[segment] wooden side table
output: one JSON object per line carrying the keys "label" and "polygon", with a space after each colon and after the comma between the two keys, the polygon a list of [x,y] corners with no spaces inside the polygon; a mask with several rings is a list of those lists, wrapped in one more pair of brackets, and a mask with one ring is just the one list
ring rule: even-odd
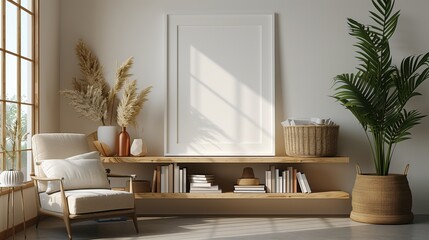
{"label": "wooden side table", "polygon": [[15,239],[15,225],[14,221],[15,217],[14,194],[15,189],[19,188],[21,195],[21,203],[23,218],[24,235],[26,240],[26,224],[24,202],[23,189],[23,185],[25,184],[21,184],[17,185],[0,185],[0,187],[5,188],[9,190],[8,192],[7,211],[7,224],[6,229],[9,229],[9,213],[10,207],[12,210],[12,223],[13,239]]}

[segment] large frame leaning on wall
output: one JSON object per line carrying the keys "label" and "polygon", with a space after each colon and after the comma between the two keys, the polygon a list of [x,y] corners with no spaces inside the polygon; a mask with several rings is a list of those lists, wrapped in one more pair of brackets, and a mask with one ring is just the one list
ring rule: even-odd
{"label": "large frame leaning on wall", "polygon": [[275,64],[274,37],[274,14],[166,14],[166,66],[167,70],[166,79],[165,156],[273,156],[275,152],[275,102],[274,89],[275,83],[274,68]]}

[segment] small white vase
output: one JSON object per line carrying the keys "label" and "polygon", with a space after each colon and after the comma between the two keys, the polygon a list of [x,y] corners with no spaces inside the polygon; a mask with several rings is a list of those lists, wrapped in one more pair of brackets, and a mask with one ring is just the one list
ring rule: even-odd
{"label": "small white vase", "polygon": [[24,175],[21,171],[7,170],[0,173],[0,186],[5,187],[9,187],[18,186],[22,184],[24,179]]}
{"label": "small white vase", "polygon": [[134,139],[133,143],[132,143],[130,151],[131,155],[136,156],[145,156],[147,153],[147,147],[145,143],[144,143],[142,139]]}
{"label": "small white vase", "polygon": [[117,151],[118,144],[118,140],[119,128],[116,126],[99,126],[97,131],[97,135],[98,141],[108,146],[110,154],[108,155],[112,156],[116,155]]}

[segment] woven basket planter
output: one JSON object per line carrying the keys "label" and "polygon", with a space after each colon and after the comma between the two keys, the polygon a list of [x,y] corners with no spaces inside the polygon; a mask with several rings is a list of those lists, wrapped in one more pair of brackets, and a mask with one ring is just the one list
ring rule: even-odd
{"label": "woven basket planter", "polygon": [[337,125],[329,126],[331,125],[299,125],[295,126],[283,126],[284,131],[285,149],[286,155],[290,156],[303,157],[312,157],[335,156],[337,152],[337,142],[339,130],[339,126]]}
{"label": "woven basket planter", "polygon": [[411,210],[412,204],[412,194],[408,183],[406,174],[391,174],[387,176],[383,176],[364,174],[357,174],[355,184],[352,193],[352,211],[350,217],[353,220],[359,222],[375,224],[404,224],[411,223],[413,219],[413,214]]}

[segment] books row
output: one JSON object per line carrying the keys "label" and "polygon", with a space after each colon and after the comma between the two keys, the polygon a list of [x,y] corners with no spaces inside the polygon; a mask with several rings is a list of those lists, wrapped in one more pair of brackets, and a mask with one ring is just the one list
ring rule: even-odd
{"label": "books row", "polygon": [[302,193],[311,193],[311,189],[308,182],[307,178],[303,172],[298,172],[296,168],[290,167],[286,169],[282,170],[279,169],[274,166],[270,166],[270,169],[265,171],[265,179],[266,191],[269,193],[297,193],[299,188]]}
{"label": "books row", "polygon": [[176,163],[167,165],[157,166],[154,170],[152,182],[152,187],[151,191],[155,193],[187,193],[187,168],[180,168]]}
{"label": "books row", "polygon": [[[188,192],[193,193],[221,193],[222,191],[216,183],[214,175],[206,174],[192,174],[188,175],[186,167],[180,168],[176,163],[172,164],[157,166],[154,170],[152,182],[152,187],[151,191],[154,193],[184,193]],[[265,171],[265,185],[244,186],[240,185],[234,185],[234,193],[296,193],[300,191],[303,193],[311,193],[311,189],[305,174],[292,167],[282,170],[270,165],[270,169]]]}

